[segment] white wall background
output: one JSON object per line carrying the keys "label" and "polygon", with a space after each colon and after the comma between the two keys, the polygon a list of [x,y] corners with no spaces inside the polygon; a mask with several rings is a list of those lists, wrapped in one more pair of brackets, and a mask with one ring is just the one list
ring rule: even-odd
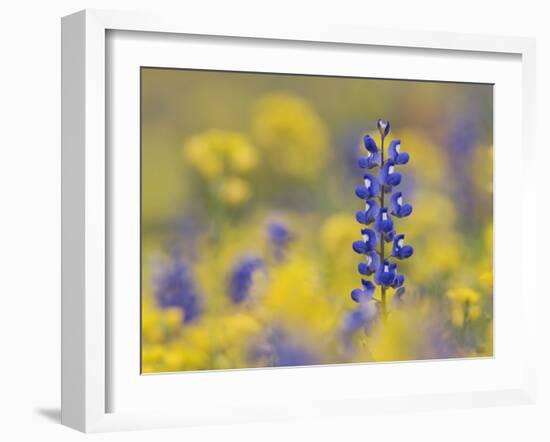
{"label": "white wall background", "polygon": [[85,7],[154,11],[212,16],[216,19],[258,20],[333,23],[382,27],[535,36],[538,44],[538,123],[540,158],[538,175],[533,177],[532,186],[539,186],[539,233],[533,231],[532,240],[540,242],[538,260],[533,256],[533,278],[539,269],[540,304],[533,307],[533,316],[539,315],[540,379],[540,398],[537,405],[529,406],[368,416],[362,419],[292,422],[95,435],[93,440],[110,441],[163,439],[180,441],[315,440],[421,440],[426,441],[505,440],[548,441],[550,437],[547,421],[550,416],[550,354],[547,291],[543,285],[544,250],[548,247],[543,225],[548,219],[545,201],[549,201],[546,181],[549,145],[544,133],[550,117],[548,106],[550,70],[550,32],[545,1],[525,0],[515,2],[468,0],[449,2],[430,0],[351,1],[343,0],[323,3],[319,0],[269,0],[265,1],[221,0],[170,1],[166,0],[60,0],[46,1],[18,0],[4,3],[0,8],[0,255],[0,439],[8,441],[43,439],[54,440],[82,440],[85,436],[59,425],[60,285],[60,17]]}

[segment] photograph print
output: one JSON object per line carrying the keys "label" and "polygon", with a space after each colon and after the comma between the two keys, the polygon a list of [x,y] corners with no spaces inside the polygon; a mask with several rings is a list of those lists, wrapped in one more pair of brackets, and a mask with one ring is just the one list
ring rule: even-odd
{"label": "photograph print", "polygon": [[141,368],[143,374],[173,372],[493,357],[493,85],[482,84],[141,67],[141,285],[141,309]]}

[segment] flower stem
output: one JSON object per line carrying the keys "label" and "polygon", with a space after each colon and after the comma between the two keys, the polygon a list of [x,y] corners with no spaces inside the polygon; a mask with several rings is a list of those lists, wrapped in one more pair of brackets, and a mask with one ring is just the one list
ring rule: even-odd
{"label": "flower stem", "polygon": [[[381,285],[381,305],[382,317],[385,322],[387,318],[386,295],[386,290],[384,286],[385,285]],[[382,266],[384,265],[385,255],[385,251],[384,236],[381,231],[380,244],[380,261]],[[384,135],[381,135],[381,169],[384,165]],[[384,193],[384,187],[382,184],[380,201],[381,203],[381,209],[385,208]]]}

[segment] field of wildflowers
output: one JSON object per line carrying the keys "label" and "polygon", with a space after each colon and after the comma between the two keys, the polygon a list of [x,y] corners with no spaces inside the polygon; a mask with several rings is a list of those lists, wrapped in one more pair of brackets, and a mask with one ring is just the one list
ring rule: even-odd
{"label": "field of wildflowers", "polygon": [[142,68],[142,148],[142,245],[142,373],[491,356],[493,352],[492,89],[490,85]]}

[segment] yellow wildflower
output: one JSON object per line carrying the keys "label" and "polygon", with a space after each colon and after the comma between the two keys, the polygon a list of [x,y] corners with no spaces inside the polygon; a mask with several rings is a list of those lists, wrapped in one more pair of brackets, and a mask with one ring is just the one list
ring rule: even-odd
{"label": "yellow wildflower", "polygon": [[464,303],[468,302],[470,303],[474,303],[478,302],[480,298],[480,294],[476,291],[470,288],[464,287],[450,290],[447,293],[447,297],[453,301]]}
{"label": "yellow wildflower", "polygon": [[238,177],[233,176],[226,179],[222,182],[221,189],[221,199],[230,206],[239,206],[241,205],[250,199],[252,193],[249,184],[244,180]]}
{"label": "yellow wildflower", "polygon": [[246,173],[251,171],[257,166],[258,160],[257,154],[254,148],[245,136],[237,132],[225,131],[214,129],[192,136],[184,143],[183,150],[184,157],[201,175],[210,180],[221,176],[227,172]]}
{"label": "yellow wildflower", "polygon": [[301,179],[315,178],[325,163],[328,155],[328,132],[320,117],[310,105],[301,98],[285,93],[274,93],[261,98],[256,104],[253,117],[253,132],[258,143],[263,149],[272,167],[279,173]]}
{"label": "yellow wildflower", "polygon": [[337,255],[344,251],[348,253],[352,242],[357,239],[359,229],[352,215],[346,212],[331,215],[322,225],[320,235],[322,244],[326,251],[333,255]]}

